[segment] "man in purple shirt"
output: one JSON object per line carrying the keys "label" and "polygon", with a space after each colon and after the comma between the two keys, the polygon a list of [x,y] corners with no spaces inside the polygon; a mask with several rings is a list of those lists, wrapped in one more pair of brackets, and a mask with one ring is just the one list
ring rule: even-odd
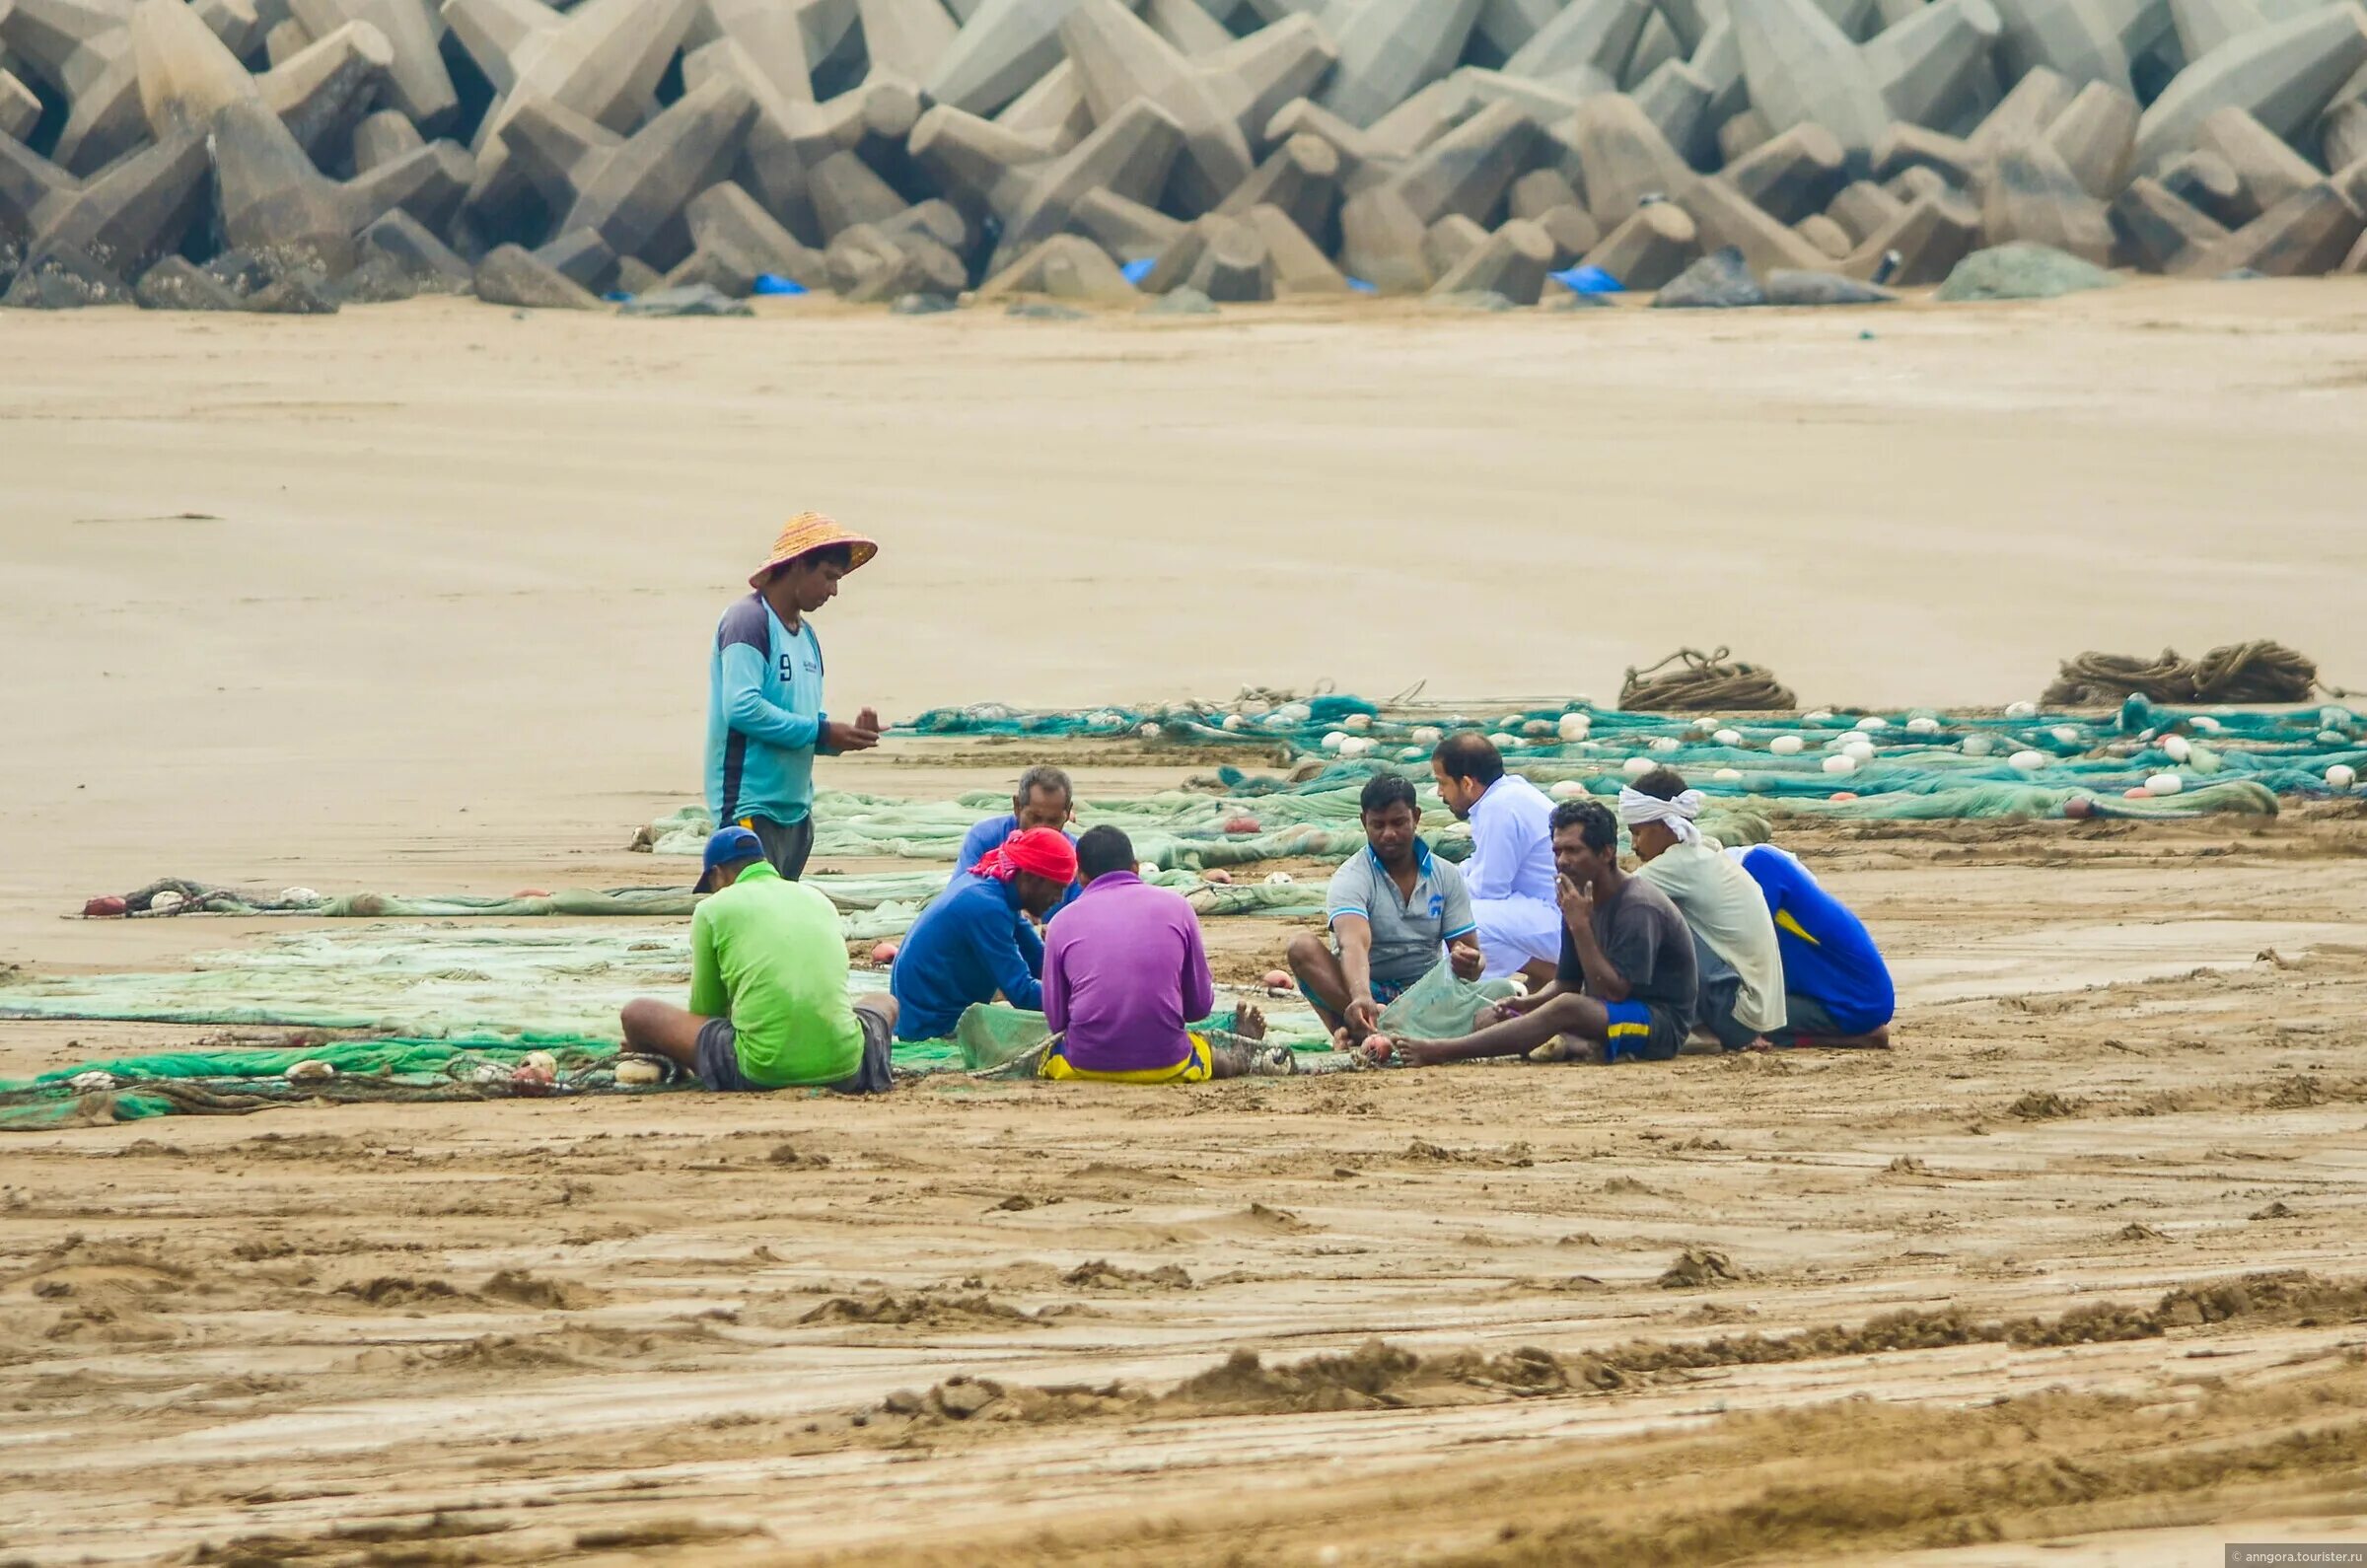
{"label": "man in purple shirt", "polygon": [[[1082,893],[1055,914],[1046,933],[1041,1004],[1054,1040],[1040,1071],[1042,1078],[1135,1083],[1191,1083],[1272,1069],[1242,1047],[1213,1044],[1206,1034],[1186,1028],[1213,1010],[1214,988],[1195,912],[1182,896],[1140,881],[1130,839],[1118,828],[1100,825],[1076,841]],[[1262,1027],[1252,1015],[1241,1020],[1245,1034]]]}

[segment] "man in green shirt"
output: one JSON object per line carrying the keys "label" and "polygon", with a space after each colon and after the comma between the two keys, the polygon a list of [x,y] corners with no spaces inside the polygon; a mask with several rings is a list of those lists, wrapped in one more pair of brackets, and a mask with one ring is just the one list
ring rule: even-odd
{"label": "man in green shirt", "polygon": [[706,846],[700,891],[707,893],[692,915],[692,986],[687,1010],[650,999],[634,1000],[621,1011],[624,1050],[664,1056],[694,1073],[709,1090],[758,1092],[791,1087],[825,1087],[847,1094],[884,1093],[892,1086],[890,1055],[897,1004],[888,995],[846,996],[848,962],[836,911],[825,894],[777,874],[753,831],[733,825],[715,833]]}

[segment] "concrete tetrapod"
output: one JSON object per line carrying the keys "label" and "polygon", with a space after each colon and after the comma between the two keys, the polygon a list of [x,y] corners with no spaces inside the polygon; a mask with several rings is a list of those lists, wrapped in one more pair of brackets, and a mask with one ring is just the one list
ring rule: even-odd
{"label": "concrete tetrapod", "polygon": [[2150,272],[2180,271],[2190,252],[2207,249],[2226,238],[2231,231],[2149,177],[2139,177],[2128,183],[2116,198],[2110,212],[2116,240],[2116,256]]}
{"label": "concrete tetrapod", "polygon": [[307,152],[326,143],[360,117],[394,58],[386,36],[367,24],[348,24],[292,55],[285,63],[258,77],[251,75],[182,0],[138,0],[127,26],[145,117],[157,136],[209,126],[220,109],[236,102],[260,101],[277,113]]}
{"label": "concrete tetrapod", "polygon": [[1140,296],[1109,254],[1091,241],[1076,235],[1059,235],[1047,240],[982,285],[977,294],[981,302],[1003,300],[1021,294],[1034,294],[1075,303],[1120,305],[1137,304]]}
{"label": "concrete tetrapod", "polygon": [[828,286],[824,254],[802,244],[742,187],[729,181],[714,184],[690,199],[682,211],[693,248],[726,251],[748,258],[757,274],[768,273],[794,280],[811,290]]}
{"label": "concrete tetrapod", "polygon": [[1066,226],[1078,200],[1097,187],[1149,204],[1164,187],[1170,168],[1182,145],[1182,132],[1173,119],[1154,105],[1137,101],[1098,126],[1094,133],[1064,153],[1047,158],[1036,156],[1036,145],[943,104],[927,111],[911,135],[912,158],[951,191],[966,194],[991,209],[1004,225],[990,275]]}
{"label": "concrete tetrapod", "polygon": [[1431,292],[1436,297],[1492,290],[1517,305],[1537,305],[1555,254],[1554,243],[1542,226],[1527,220],[1509,220],[1438,279]]}
{"label": "concrete tetrapod", "polygon": [[27,255],[74,249],[120,276],[136,276],[154,257],[178,245],[201,209],[209,159],[202,134],[183,131],[136,152],[87,180],[70,175],[14,139],[0,139],[0,234],[28,235]]}
{"label": "concrete tetrapod", "polygon": [[459,111],[459,96],[440,51],[441,27],[422,0],[288,0],[288,10],[315,38],[325,39],[348,23],[368,24],[388,39],[392,52],[381,94],[389,106],[400,112],[425,134],[440,130]]}
{"label": "concrete tetrapod", "polygon": [[1402,106],[1412,92],[1447,72],[1461,56],[1483,0],[1361,0],[1351,11],[1325,13],[1337,45],[1337,61],[1318,101],[1352,125],[1368,127]]}
{"label": "concrete tetrapod", "polygon": [[2255,209],[2263,213],[2295,193],[2323,179],[2325,174],[2243,108],[2231,107],[2214,112],[2202,121],[2195,136],[2195,150],[2219,156],[2235,171],[2244,195]]}
{"label": "concrete tetrapod", "polygon": [[1344,296],[1352,292],[1345,278],[1292,215],[1277,206],[1259,204],[1237,216],[1255,230],[1265,246],[1272,269],[1272,289],[1276,298]]}
{"label": "concrete tetrapod", "polygon": [[2334,270],[2367,229],[2367,215],[2333,179],[2323,179],[2284,198],[2266,212],[2215,244],[2188,251],[2177,270],[2192,275],[2215,277],[2246,269],[2271,276],[2317,275]]}
{"label": "concrete tetrapod", "polygon": [[2229,106],[2244,108],[2271,132],[2289,139],[2303,131],[2367,58],[2367,13],[2345,0],[2234,38],[2183,70],[2145,110],[2137,137],[2136,168],[2149,173],[2191,145],[2204,119]]}
{"label": "concrete tetrapod", "polygon": [[1844,154],[1836,138],[1821,126],[1805,123],[1782,133],[1726,167],[1719,176],[1776,219],[1789,223],[1822,211],[1845,183]]}
{"label": "concrete tetrapod", "polygon": [[1631,291],[1655,290],[1684,270],[1701,251],[1698,226],[1685,209],[1670,202],[1656,202],[1640,208],[1606,237],[1600,246],[1586,255],[1585,264],[1603,269]]}
{"label": "concrete tetrapod", "polygon": [[1607,95],[1587,101],[1566,130],[1570,151],[1562,170],[1584,193],[1590,215],[1606,230],[1614,230],[1637,211],[1648,196],[1672,196],[1696,177],[1632,99],[1619,95]]}
{"label": "concrete tetrapod", "polygon": [[1997,6],[1990,0],[1935,0],[1869,39],[1860,52],[1893,119],[1943,129],[1957,122],[1972,107],[1979,85],[1992,78],[1988,61],[2004,28]]}
{"label": "concrete tetrapod", "polygon": [[2045,142],[2059,155],[2088,194],[2108,202],[2125,183],[2132,159],[2141,110],[2133,97],[2104,82],[2094,81],[2082,88],[2045,133]]}
{"label": "concrete tetrapod", "polygon": [[2017,79],[2036,69],[2047,69],[2076,89],[2094,81],[2133,97],[2131,60],[2115,8],[2101,0],[1993,0],[2003,27],[1995,51],[2008,79]]}
{"label": "concrete tetrapod", "polygon": [[689,91],[628,139],[610,132],[585,116],[532,94],[513,95],[509,134],[514,159],[542,187],[559,216],[554,233],[590,228],[618,255],[635,254],[662,265],[667,258],[645,254],[645,248],[678,217],[691,195],[719,179],[737,155],[740,139],[753,111],[753,99],[736,79],[718,76]]}
{"label": "concrete tetrapod", "polygon": [[0,8],[0,45],[55,86],[67,100],[68,111],[50,155],[58,167],[70,174],[90,174],[133,147],[147,135],[127,30],[130,6],[120,0],[18,0]]}
{"label": "concrete tetrapod", "polygon": [[982,0],[922,85],[931,103],[979,115],[991,114],[1017,99],[1063,58],[1058,30],[1079,0]]}
{"label": "concrete tetrapod", "polygon": [[1127,263],[1154,260],[1172,245],[1186,225],[1150,207],[1102,188],[1089,192],[1075,204],[1070,221],[1071,228],[1088,237],[1120,261]]}
{"label": "concrete tetrapod", "polygon": [[1080,0],[1060,26],[1060,37],[1097,121],[1104,121],[1137,99],[1157,106],[1178,125],[1182,144],[1169,173],[1170,209],[1190,217],[1211,210],[1248,178],[1254,164],[1248,138],[1202,70],[1117,0]]}
{"label": "concrete tetrapod", "polygon": [[1239,217],[1258,205],[1280,207],[1309,237],[1327,233],[1340,200],[1340,157],[1334,146],[1318,135],[1303,133],[1286,138],[1218,207],[1218,211]]}
{"label": "concrete tetrapod", "polygon": [[1992,166],[1981,189],[1982,232],[1987,245],[1996,246],[2018,241],[2049,247],[2102,266],[2110,264],[2115,239],[2105,205],[2090,194],[2052,146],[2042,139],[2006,149]]}
{"label": "concrete tetrapod", "polygon": [[1866,60],[1850,37],[1810,0],[1730,0],[1729,8],[1754,107],[1777,133],[1803,123],[1823,124],[1839,141],[1852,174],[1871,167],[1873,149],[1894,117]]}
{"label": "concrete tetrapod", "polygon": [[552,104],[621,134],[639,124],[700,0],[589,0],[567,13],[552,11],[536,0],[445,0],[441,11],[455,39],[471,56],[500,95],[477,126],[477,169],[467,201],[481,210],[498,198],[509,179],[505,134],[518,104],[531,99]]}
{"label": "concrete tetrapod", "polygon": [[438,142],[341,183],[321,175],[277,116],[258,101],[233,104],[217,112],[211,138],[221,232],[232,246],[297,264],[311,264],[334,277],[350,269],[357,258],[355,236],[386,212],[415,203],[445,209],[467,178],[467,154],[452,143]]}
{"label": "concrete tetrapod", "polygon": [[502,245],[489,252],[476,266],[472,287],[478,297],[490,303],[530,309],[598,310],[600,303],[594,295],[516,245]]}

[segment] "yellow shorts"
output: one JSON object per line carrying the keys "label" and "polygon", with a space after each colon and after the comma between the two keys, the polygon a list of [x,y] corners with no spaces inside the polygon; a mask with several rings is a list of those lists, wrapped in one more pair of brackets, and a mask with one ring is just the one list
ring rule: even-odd
{"label": "yellow shorts", "polygon": [[1051,1080],[1145,1084],[1198,1083],[1210,1081],[1213,1076],[1212,1053],[1207,1040],[1197,1033],[1190,1033],[1190,1052],[1184,1061],[1168,1068],[1121,1071],[1097,1071],[1075,1068],[1064,1056],[1064,1041],[1055,1041],[1045,1055],[1039,1072],[1040,1078]]}

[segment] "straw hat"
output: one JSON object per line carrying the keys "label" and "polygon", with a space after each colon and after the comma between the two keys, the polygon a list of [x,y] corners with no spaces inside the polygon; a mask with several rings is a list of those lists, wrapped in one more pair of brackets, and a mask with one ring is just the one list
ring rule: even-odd
{"label": "straw hat", "polygon": [[850,570],[861,567],[878,553],[877,542],[849,531],[825,514],[810,511],[798,514],[786,523],[772,545],[767,561],[749,579],[751,588],[761,591],[775,571],[807,552],[836,544],[851,546]]}

